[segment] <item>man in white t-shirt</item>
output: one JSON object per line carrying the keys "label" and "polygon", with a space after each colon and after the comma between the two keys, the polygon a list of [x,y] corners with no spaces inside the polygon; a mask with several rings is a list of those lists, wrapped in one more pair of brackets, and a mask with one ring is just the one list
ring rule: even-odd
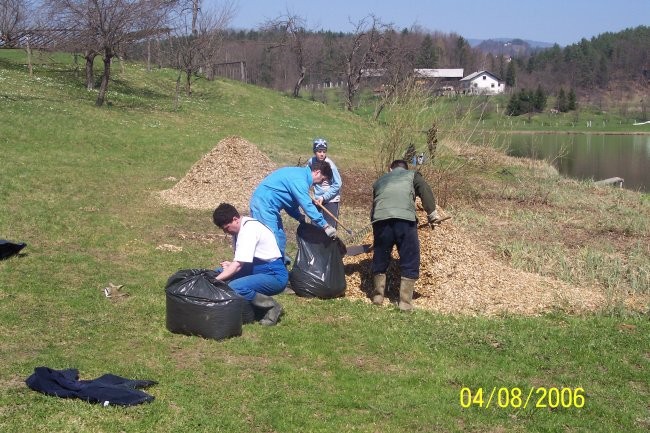
{"label": "man in white t-shirt", "polygon": [[213,214],[213,222],[225,232],[233,236],[234,257],[232,261],[225,261],[221,263],[221,271],[216,279],[226,282],[237,293],[249,301],[254,306],[267,311],[260,323],[268,326],[277,324],[279,318],[283,311],[283,307],[271,297],[285,290],[288,280],[288,272],[274,234],[268,227],[255,219],[241,216],[234,206],[227,203],[221,203],[215,210]]}

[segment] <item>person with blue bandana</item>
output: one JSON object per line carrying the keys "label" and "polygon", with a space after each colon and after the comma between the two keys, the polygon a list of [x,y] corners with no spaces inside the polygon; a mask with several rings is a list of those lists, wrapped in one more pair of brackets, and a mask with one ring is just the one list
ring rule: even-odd
{"label": "person with blue bandana", "polygon": [[314,186],[314,192],[315,200],[332,214],[333,217],[324,212],[324,217],[330,226],[337,228],[337,223],[335,218],[338,218],[340,202],[340,192],[342,184],[342,179],[334,162],[327,156],[328,148],[328,142],[323,138],[316,138],[313,142],[313,150],[314,156],[308,160],[307,166],[311,166],[315,161],[324,161],[329,163],[331,167],[333,175],[330,179]]}

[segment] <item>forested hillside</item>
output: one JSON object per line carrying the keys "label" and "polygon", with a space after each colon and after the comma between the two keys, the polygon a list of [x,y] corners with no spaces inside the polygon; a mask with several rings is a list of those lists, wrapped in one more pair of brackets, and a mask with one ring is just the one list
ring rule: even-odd
{"label": "forested hillside", "polygon": [[[418,29],[405,29],[397,33],[394,29],[374,27],[380,34],[374,42],[382,47],[374,52],[363,51],[364,36],[371,43],[368,28],[363,28],[354,33],[310,32],[299,28],[287,37],[286,28],[272,26],[263,31],[227,32],[222,49],[224,62],[245,61],[248,82],[281,90],[290,90],[303,74],[302,84],[345,83],[348,63],[354,64],[354,54],[369,53],[365,68],[381,68],[405,72],[417,68],[463,68],[466,75],[477,70],[489,70],[505,80],[510,89],[535,89],[541,86],[549,95],[557,95],[561,89],[568,91],[573,88],[581,100],[602,103],[603,99],[616,100],[632,99],[647,90],[650,79],[650,27],[641,26],[616,33],[604,33],[589,40],[585,39],[563,48],[558,45],[546,49],[530,48],[525,41],[516,39],[509,43],[499,42],[505,49],[499,54],[489,42],[472,48],[462,36],[456,34],[428,33]],[[359,44],[355,53],[355,44]]]}
{"label": "forested hillside", "polygon": [[[417,68],[464,68],[466,73],[479,69],[488,69],[504,79],[506,75],[506,64],[510,58],[515,61],[519,80],[530,88],[532,83],[541,84],[549,89],[562,86],[566,88],[575,87],[580,89],[603,88],[615,81],[640,81],[650,79],[650,27],[640,26],[617,33],[604,33],[590,40],[585,39],[563,48],[557,44],[547,49],[531,49],[525,41],[514,39],[511,43],[497,42],[504,48],[499,55],[494,43],[485,42],[472,49],[462,36],[454,34],[425,33],[420,30],[410,31],[405,29],[400,33],[387,33],[388,37],[399,40],[399,44],[410,52],[403,60],[409,61]],[[223,55],[225,61],[246,60],[251,80],[258,84],[276,86],[291,75],[292,67],[296,62],[288,44],[281,43],[282,35],[272,31],[252,31],[229,31],[224,41]],[[327,32],[303,32],[304,55],[308,57],[309,77],[312,81],[342,79],[344,73],[340,66],[341,57],[345,54],[345,44],[354,38],[355,34]]]}
{"label": "forested hillside", "polygon": [[[379,97],[386,99],[400,90],[416,68],[462,68],[465,76],[481,70],[488,70],[503,80],[509,92],[538,89],[551,96],[558,96],[560,90],[574,91],[580,102],[594,103],[604,110],[610,104],[620,107],[624,101],[634,111],[646,112],[648,82],[650,78],[650,27],[642,26],[583,40],[563,48],[557,45],[547,49],[532,48],[522,39],[482,44],[474,48],[462,35],[427,30],[417,27],[398,29],[372,14],[350,19],[350,31],[345,33],[309,28],[304,18],[289,13],[269,20],[256,29],[232,30],[230,23],[235,10],[228,1],[215,10],[200,7],[202,1],[166,0],[135,0],[131,2],[92,3],[94,7],[78,8],[76,3],[59,0],[32,2],[25,0],[6,0],[10,8],[0,8],[0,48],[20,48],[26,51],[29,64],[31,50],[72,52],[79,63],[85,62],[86,85],[89,90],[98,87],[97,105],[103,105],[111,80],[111,63],[124,59],[146,62],[147,68],[168,67],[177,71],[177,91],[191,95],[193,81],[223,76],[290,93],[297,98],[308,89],[312,98],[324,88],[339,87],[342,102],[348,110],[354,110],[363,89],[371,87]],[[98,81],[93,68],[96,60],[101,58],[103,76]]]}
{"label": "forested hillside", "polygon": [[604,33],[590,40],[584,39],[577,43],[561,48],[557,45],[549,49],[539,51],[527,57],[515,57],[518,74],[517,85],[532,88],[540,84],[549,91],[556,91],[561,88],[574,88],[584,97],[596,98],[609,91],[618,92],[621,96],[626,92],[647,92],[650,81],[650,27],[641,26],[616,33]]}

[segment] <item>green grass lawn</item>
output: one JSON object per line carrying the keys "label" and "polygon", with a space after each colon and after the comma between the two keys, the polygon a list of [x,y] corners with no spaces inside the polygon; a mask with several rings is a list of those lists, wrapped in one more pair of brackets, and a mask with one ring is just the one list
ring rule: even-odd
{"label": "green grass lawn", "polygon": [[[373,163],[372,129],[362,117],[307,100],[295,100],[272,91],[224,80],[196,82],[192,98],[182,97],[179,110],[173,110],[175,75],[168,71],[147,72],[141,65],[127,63],[123,74],[116,65],[105,108],[94,107],[95,93],[86,91],[81,78],[72,72],[67,57],[38,56],[33,77],[27,75],[23,51],[0,51],[0,238],[28,243],[23,255],[0,262],[0,431],[7,432],[333,432],[644,432],[650,428],[650,322],[647,314],[624,312],[577,317],[556,313],[538,317],[453,317],[419,310],[410,315],[345,299],[325,301],[278,296],[287,313],[277,328],[245,324],[242,336],[220,342],[172,334],[165,329],[165,280],[178,269],[211,267],[230,254],[227,244],[179,235],[183,233],[216,233],[209,212],[160,205],[153,193],[171,187],[192,165],[226,136],[237,135],[255,143],[277,163],[292,164],[311,155],[311,138],[324,135],[334,145],[337,164],[347,170]],[[81,379],[91,379],[108,372],[134,379],[151,379],[160,382],[148,390],[156,398],[152,403],[130,408],[108,407],[44,396],[28,389],[23,381],[39,366],[80,369]],[[584,406],[543,399],[539,388],[564,389],[567,400],[579,388],[584,389]],[[110,282],[123,285],[130,296],[112,301],[100,290]],[[554,407],[526,407],[504,398],[516,394],[516,387],[526,396],[533,389],[532,402]],[[477,399],[465,409],[460,397],[462,388],[484,392],[483,404]],[[183,246],[181,253],[155,249],[164,242]],[[493,388],[497,399],[485,406]]]}

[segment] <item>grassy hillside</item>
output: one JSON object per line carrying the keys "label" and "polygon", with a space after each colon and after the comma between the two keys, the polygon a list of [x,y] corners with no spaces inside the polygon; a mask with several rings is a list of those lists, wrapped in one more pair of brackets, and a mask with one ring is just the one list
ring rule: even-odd
{"label": "grassy hillside", "polygon": [[[0,238],[28,243],[23,255],[0,262],[0,430],[4,432],[48,431],[83,432],[222,432],[587,431],[645,431],[649,428],[650,360],[647,304],[632,309],[624,302],[631,293],[643,301],[648,293],[650,203],[646,196],[619,190],[594,190],[593,186],[541,174],[536,165],[509,165],[490,153],[449,143],[430,175],[439,197],[459,225],[475,232],[500,260],[579,284],[599,284],[612,295],[610,308],[601,313],[577,318],[559,311],[540,317],[484,317],[448,316],[420,310],[408,315],[345,299],[322,301],[279,295],[287,313],[277,328],[246,325],[242,336],[219,342],[169,333],[165,327],[165,280],[179,268],[211,267],[230,254],[227,245],[216,238],[210,212],[160,205],[152,193],[168,188],[223,137],[237,134],[256,144],[276,162],[291,164],[310,155],[312,137],[326,135],[339,167],[356,180],[343,205],[366,214],[364,189],[372,180],[376,130],[360,117],[305,100],[295,100],[267,90],[222,80],[196,82],[192,97],[182,97],[179,110],[174,110],[175,73],[167,71],[147,72],[141,65],[116,63],[106,108],[94,107],[94,92],[87,92],[67,57],[39,55],[32,78],[27,74],[23,52],[0,50]],[[125,409],[45,396],[28,389],[23,382],[37,366],[79,369],[82,380],[111,372],[124,377],[156,380],[153,403]],[[100,290],[110,282],[123,285],[129,296],[112,301]],[[564,389],[564,406],[542,388]],[[182,246],[180,253],[156,249],[164,242]]]}

